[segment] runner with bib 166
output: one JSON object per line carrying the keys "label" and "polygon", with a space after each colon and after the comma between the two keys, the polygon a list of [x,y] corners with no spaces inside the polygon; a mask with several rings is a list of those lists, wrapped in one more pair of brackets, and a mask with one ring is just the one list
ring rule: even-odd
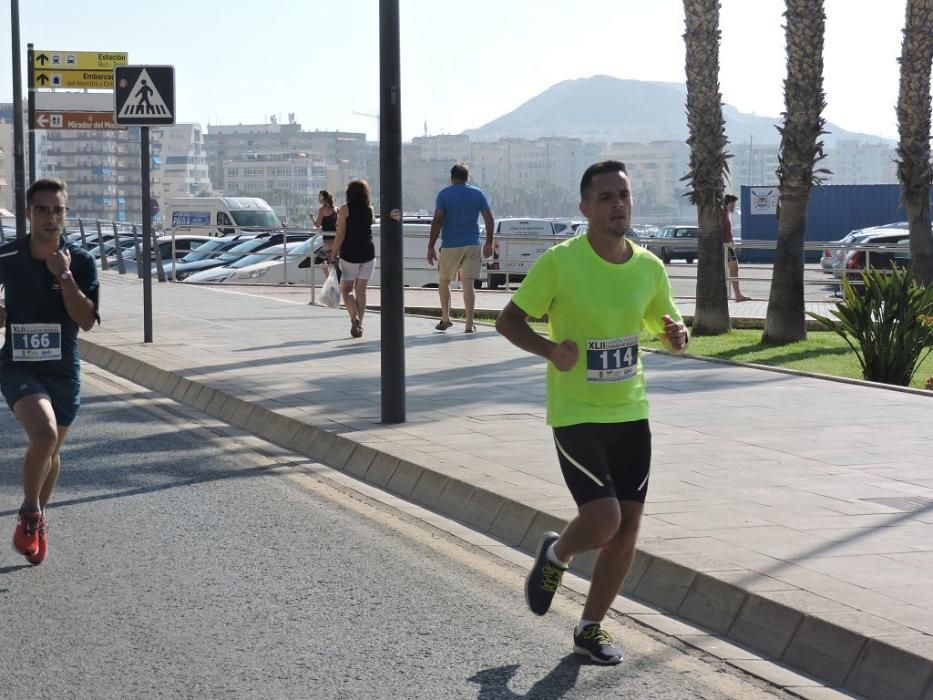
{"label": "runner with bib 166", "polygon": [[[632,243],[625,235],[631,225],[632,202],[631,181],[622,162],[606,161],[591,165],[582,176],[580,210],[589,222],[588,232],[547,250],[536,262],[497,321],[497,330],[518,347],[547,359],[547,414],[564,478],[579,511],[560,535],[551,531],[542,535],[525,589],[527,604],[536,615],[545,614],[573,556],[589,550],[598,550],[589,593],[581,619],[573,633],[574,651],[600,664],[618,664],[623,655],[601,624],[631,565],[648,485],[651,451],[646,388],[638,342],[639,334],[645,329],[661,338],[668,349],[679,354],[687,346],[688,334],[675,305],[663,263],[650,252]],[[549,323],[549,339],[534,332],[527,319],[546,317]]]}
{"label": "runner with bib 166", "polygon": [[31,234],[0,246],[0,282],[4,289],[4,303],[0,307],[0,322],[5,324],[5,341],[0,356],[0,390],[27,435],[28,443],[22,469],[24,497],[13,537],[14,548],[32,564],[42,563],[48,551],[46,508],[61,467],[60,450],[80,404],[78,329],[90,330],[98,318],[98,280],[93,257],[82,249],[65,243],[63,236],[67,212],[67,193],[65,183],[55,179],[40,179],[26,191],[27,215],[31,225]]}

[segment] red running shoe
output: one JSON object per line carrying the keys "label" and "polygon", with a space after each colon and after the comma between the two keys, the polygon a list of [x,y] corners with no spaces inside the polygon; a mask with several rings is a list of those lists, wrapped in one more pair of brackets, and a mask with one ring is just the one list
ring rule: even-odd
{"label": "red running shoe", "polygon": [[41,513],[37,512],[28,512],[20,511],[18,517],[17,523],[13,538],[13,545],[16,550],[25,556],[34,556],[38,553],[39,547],[39,526],[41,519]]}
{"label": "red running shoe", "polygon": [[47,519],[41,515],[37,528],[38,536],[38,547],[36,553],[32,555],[26,555],[27,560],[33,565],[37,565],[42,563],[46,556],[48,551],[48,528]]}

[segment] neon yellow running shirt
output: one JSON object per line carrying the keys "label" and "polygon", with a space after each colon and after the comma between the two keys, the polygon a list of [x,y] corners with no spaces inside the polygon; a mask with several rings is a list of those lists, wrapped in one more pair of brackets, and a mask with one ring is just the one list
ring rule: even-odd
{"label": "neon yellow running shirt", "polygon": [[673,301],[670,283],[662,262],[650,252],[634,244],[632,257],[623,264],[608,263],[594,251],[586,236],[579,236],[549,249],[537,260],[512,298],[512,302],[531,317],[540,318],[548,314],[550,338],[555,342],[574,340],[579,350],[579,359],[571,370],[561,373],[549,361],[547,368],[547,423],[555,427],[589,423],[628,422],[647,418],[649,412],[643,368],[638,346],[638,337],[643,328],[656,335],[663,333],[663,317],[666,313],[679,322],[682,318]]}

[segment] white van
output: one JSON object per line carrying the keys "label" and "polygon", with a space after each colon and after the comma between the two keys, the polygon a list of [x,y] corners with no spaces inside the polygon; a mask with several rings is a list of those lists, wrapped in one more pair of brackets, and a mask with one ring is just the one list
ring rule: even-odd
{"label": "white van", "polygon": [[532,265],[542,253],[554,245],[572,236],[572,229],[568,226],[561,226],[568,231],[562,234],[551,220],[510,218],[497,221],[493,260],[487,262],[488,278],[487,283],[488,289],[497,289],[501,285],[521,282]]}
{"label": "white van", "polygon": [[260,230],[281,229],[281,223],[270,205],[261,198],[241,197],[186,197],[168,199],[165,205],[165,234],[178,233],[202,234],[213,236],[221,236],[230,235],[248,230]]}

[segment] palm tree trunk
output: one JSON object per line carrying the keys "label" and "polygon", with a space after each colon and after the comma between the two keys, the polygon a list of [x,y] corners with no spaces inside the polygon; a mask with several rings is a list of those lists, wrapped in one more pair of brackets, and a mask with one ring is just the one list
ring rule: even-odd
{"label": "palm tree trunk", "polygon": [[897,111],[899,125],[898,174],[908,215],[912,273],[918,283],[926,285],[933,283],[933,232],[931,232],[930,185],[932,176],[930,140],[931,126],[931,68],[933,61],[933,0],[908,0],[900,69],[900,87]]}
{"label": "palm tree trunk", "polygon": [[814,171],[815,164],[824,157],[823,144],[819,139],[825,122],[821,115],[826,103],[823,88],[823,47],[825,16],[822,0],[786,0],[787,77],[785,81],[785,101],[778,169],[780,200],[778,211],[778,234],[772,281],[762,343],[782,344],[806,339],[803,278],[806,214],[812,185],[821,171]]}
{"label": "palm tree trunk", "polygon": [[687,91],[688,144],[691,148],[690,171],[684,180],[690,180],[693,189],[687,195],[697,208],[699,231],[696,306],[692,330],[695,335],[714,335],[727,332],[730,326],[726,289],[721,223],[724,176],[728,170],[725,128],[719,84],[719,16],[720,4],[718,0],[684,0]]}

